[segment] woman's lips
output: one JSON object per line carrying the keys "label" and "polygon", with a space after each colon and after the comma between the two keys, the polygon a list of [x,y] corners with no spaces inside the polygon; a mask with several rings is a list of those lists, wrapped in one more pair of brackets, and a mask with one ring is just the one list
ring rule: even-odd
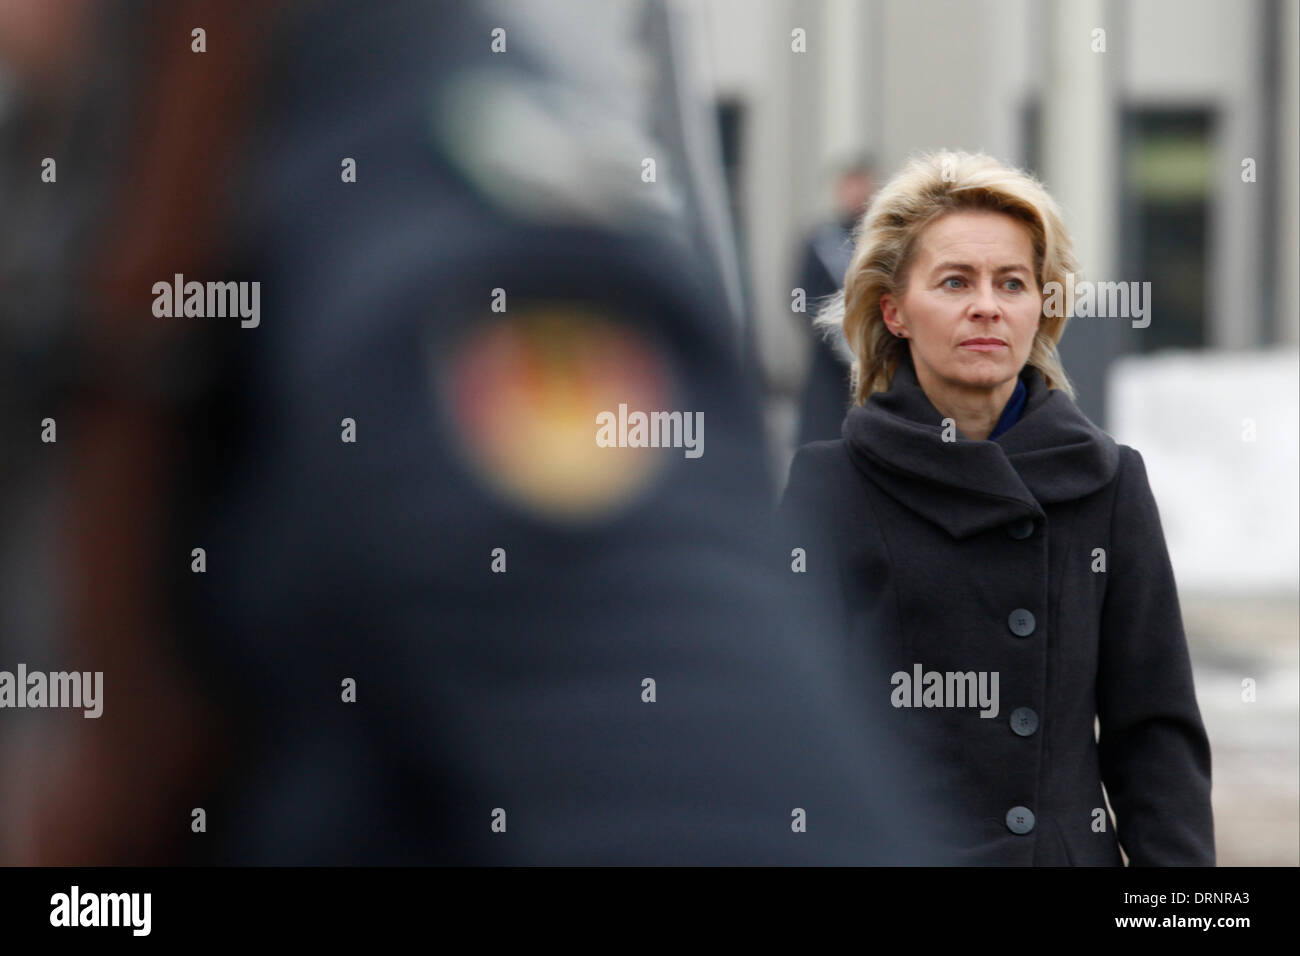
{"label": "woman's lips", "polygon": [[962,343],[960,347],[970,350],[988,352],[1007,348],[1006,343],[992,339],[973,339]]}

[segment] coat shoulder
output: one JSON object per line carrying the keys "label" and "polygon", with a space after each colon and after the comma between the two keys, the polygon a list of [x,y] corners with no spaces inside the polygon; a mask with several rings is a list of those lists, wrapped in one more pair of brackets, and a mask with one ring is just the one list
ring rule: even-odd
{"label": "coat shoulder", "polygon": [[796,449],[795,456],[796,461],[802,459],[806,462],[818,464],[826,468],[839,461],[848,462],[848,451],[844,439],[833,439],[817,441],[805,444]]}
{"label": "coat shoulder", "polygon": [[[875,524],[870,490],[873,484],[856,463],[844,439],[807,443],[798,449],[792,462],[780,510],[787,527],[814,528],[821,534],[838,542],[838,547],[847,552],[873,538],[867,530]],[[859,529],[849,533],[846,528]]]}
{"label": "coat shoulder", "polygon": [[853,474],[855,469],[847,445],[843,439],[836,439],[813,442],[800,446],[796,451],[790,465],[786,487],[787,497],[794,491],[808,491],[814,489],[824,494],[830,493],[838,484],[842,484],[844,476]]}
{"label": "coat shoulder", "polygon": [[1144,458],[1134,447],[1118,444],[1119,461],[1114,480],[1114,521],[1158,526],[1160,521],[1156,500],[1150,483]]}
{"label": "coat shoulder", "polygon": [[1140,474],[1145,477],[1145,466],[1144,461],[1139,451],[1131,446],[1116,442],[1119,459],[1119,466],[1117,470],[1117,481],[1126,471],[1133,475]]}
{"label": "coat shoulder", "polygon": [[1145,460],[1139,451],[1131,446],[1117,443],[1118,463],[1112,483],[1116,490],[1117,498],[1151,498],[1151,490]]}

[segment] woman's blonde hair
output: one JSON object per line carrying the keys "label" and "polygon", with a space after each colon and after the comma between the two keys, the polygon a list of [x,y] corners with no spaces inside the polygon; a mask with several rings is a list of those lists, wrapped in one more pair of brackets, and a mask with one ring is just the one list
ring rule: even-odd
{"label": "woman's blonde hair", "polygon": [[[1024,171],[1003,165],[988,155],[939,150],[913,159],[875,194],[855,233],[855,246],[842,291],[833,296],[819,313],[815,324],[829,333],[841,327],[852,354],[852,391],[855,404],[864,404],[873,392],[887,390],[899,363],[908,352],[907,340],[893,335],[883,321],[880,300],[884,293],[902,296],[921,233],[937,219],[953,211],[982,210],[1002,212],[1024,223],[1030,232],[1040,293],[1049,280],[1065,285],[1067,272],[1078,274],[1077,262],[1057,204],[1038,181]],[[1057,349],[1068,315],[1047,315],[1044,311],[1027,362],[1041,372],[1048,386],[1075,397]]]}

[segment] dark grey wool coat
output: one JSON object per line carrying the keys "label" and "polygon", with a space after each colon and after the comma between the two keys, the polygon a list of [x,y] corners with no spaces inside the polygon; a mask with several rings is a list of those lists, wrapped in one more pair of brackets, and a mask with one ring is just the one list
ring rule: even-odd
{"label": "dark grey wool coat", "polygon": [[[1028,398],[1021,420],[994,441],[943,440],[942,417],[922,391],[910,360],[903,360],[888,389],[848,412],[839,441],[809,443],[797,452],[782,508],[788,544],[807,555],[802,594],[817,594],[827,610],[826,625],[838,629],[865,662],[863,693],[921,766],[911,783],[920,806],[929,806],[949,860],[956,864],[1035,865],[1121,865],[1121,845],[1133,865],[1214,865],[1209,751],[1196,700],[1175,584],[1156,507],[1140,455],[1102,432],[1031,366],[1021,372]],[[990,692],[997,672],[997,710],[976,704],[972,671]],[[1115,814],[1106,813],[1103,784]]]}

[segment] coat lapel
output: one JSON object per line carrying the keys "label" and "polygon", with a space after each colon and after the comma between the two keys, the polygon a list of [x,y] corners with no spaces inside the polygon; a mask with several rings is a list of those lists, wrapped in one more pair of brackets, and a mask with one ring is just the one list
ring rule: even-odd
{"label": "coat lapel", "polygon": [[1027,365],[1021,374],[1027,389],[1026,407],[1019,422],[994,441],[973,441],[958,435],[956,442],[943,442],[942,415],[935,409],[920,386],[910,359],[901,362],[888,390],[874,394],[865,405],[850,409],[841,431],[853,459],[875,484],[903,505],[945,529],[954,538],[963,538],[1027,517],[1044,518],[1043,505],[1075,500],[1099,490],[1111,481],[1118,467],[1118,449],[1114,441],[1084,416],[1070,398],[1058,390],[1049,389],[1038,370]]}

